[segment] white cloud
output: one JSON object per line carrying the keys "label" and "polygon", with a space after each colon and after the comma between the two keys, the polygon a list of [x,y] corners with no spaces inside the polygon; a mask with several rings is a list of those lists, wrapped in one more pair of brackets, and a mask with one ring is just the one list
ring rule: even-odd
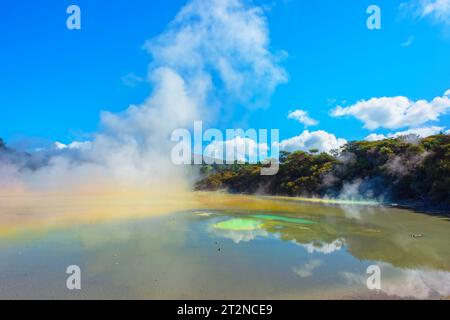
{"label": "white cloud", "polygon": [[305,129],[300,135],[284,140],[279,143],[280,150],[293,151],[300,150],[307,151],[311,149],[317,149],[321,152],[329,152],[334,149],[337,149],[344,145],[347,141],[341,138],[336,138],[335,135],[322,130],[314,131],[311,132]]}
{"label": "white cloud", "polygon": [[54,145],[55,148],[61,150],[59,149],[63,149],[67,148],[67,145],[59,142],[55,142]]}
{"label": "white cloud", "polygon": [[450,23],[450,0],[420,0],[419,4],[421,12],[421,17],[425,17],[428,16],[432,17],[435,21],[439,22]]}
{"label": "white cloud", "polygon": [[440,296],[450,296],[450,272],[431,270],[409,269],[401,269],[385,270],[391,266],[387,264],[381,264],[383,274],[392,273],[393,277],[383,279],[382,288],[381,286],[382,291],[391,296],[404,297],[402,298],[411,297],[419,299],[424,299],[439,295]]}
{"label": "white cloud", "polygon": [[404,136],[412,134],[416,135],[422,138],[437,134],[444,131],[444,127],[433,126],[431,127],[425,127],[409,129],[404,131],[400,131],[393,134],[388,134],[389,137],[395,137]]}
{"label": "white cloud", "polygon": [[[266,155],[268,150],[268,145],[264,143],[259,144],[254,140],[249,138],[237,136],[233,139],[222,141],[214,141],[205,147],[203,154],[204,157],[207,158],[225,160],[231,162],[237,161],[244,162],[254,159],[256,163],[256,160],[264,160],[265,159],[259,159],[259,154]],[[230,152],[230,150],[234,150],[234,152]]]}
{"label": "white cloud", "polygon": [[430,101],[422,100],[412,101],[407,98],[402,96],[390,97],[372,98],[368,100],[362,100],[350,106],[346,107],[337,106],[332,112],[332,116],[338,117],[345,116],[352,116],[363,122],[365,128],[372,130],[379,128],[395,129],[400,128],[420,125],[430,121],[435,121],[439,120],[440,115],[445,114],[450,110],[450,90],[447,90],[445,94],[441,97],[436,97]]}
{"label": "white cloud", "polygon": [[133,73],[129,73],[121,77],[121,79],[123,84],[130,87],[134,87],[138,85],[145,80],[144,79],[144,78],[138,76]]}
{"label": "white cloud", "polygon": [[[431,127],[427,127],[415,128],[388,134],[387,136],[382,134],[377,134],[373,133],[369,135],[364,139],[367,141],[375,141],[382,140],[388,138],[394,138],[402,136],[405,136],[413,134],[419,136],[420,138],[424,138],[433,135],[439,134],[440,132],[444,132],[444,127],[433,126]],[[450,130],[445,131],[446,132]]]}
{"label": "white cloud", "polygon": [[211,226],[207,230],[212,233],[216,236],[227,238],[231,240],[235,243],[238,244],[242,242],[248,242],[256,239],[262,237],[268,237],[269,233],[265,230],[261,228],[259,228],[252,230],[230,230],[215,228]]}
{"label": "white cloud", "polygon": [[57,150],[70,149],[82,149],[87,150],[91,148],[92,147],[92,143],[89,141],[81,141],[83,142],[78,141],[74,141],[69,144],[64,144],[59,142],[55,142],[54,145],[54,146]]}
{"label": "white cloud", "polygon": [[[404,298],[408,298],[423,299],[445,297],[450,295],[450,273],[445,271],[435,270],[409,269],[403,269],[397,268],[390,264],[382,262],[376,262],[382,271],[382,276],[381,291],[390,296]],[[367,278],[364,272],[359,273],[343,271],[339,273],[349,284],[360,286],[365,286]]]}
{"label": "white cloud", "polygon": [[342,249],[344,245],[344,241],[340,238],[336,239],[330,243],[324,242],[323,241],[317,242],[312,242],[304,244],[294,241],[293,242],[298,245],[299,245],[305,249],[310,254],[317,253],[326,254],[330,254],[334,252],[338,251]]}
{"label": "white cloud", "polygon": [[297,274],[299,277],[303,278],[310,277],[313,273],[313,271],[322,265],[322,260],[313,259],[302,265],[303,266],[293,268],[293,272]]}
{"label": "white cloud", "polygon": [[441,23],[446,25],[450,25],[450,0],[411,0],[408,2],[404,2],[400,4],[400,9],[402,13],[410,14],[414,17],[418,19],[422,19],[426,18],[430,19],[433,23]]}
{"label": "white cloud", "polygon": [[318,124],[318,121],[309,117],[307,112],[303,110],[299,109],[293,111],[288,114],[288,119],[293,119],[303,124],[304,124],[305,128],[307,126],[313,126]]}
{"label": "white cloud", "polygon": [[414,41],[414,37],[413,36],[409,36],[407,40],[405,40],[402,44],[401,42],[401,46],[406,47],[410,46],[413,42]]}
{"label": "white cloud", "polygon": [[386,135],[373,133],[366,136],[364,140],[369,141],[377,141],[382,140],[388,138],[385,136]]}

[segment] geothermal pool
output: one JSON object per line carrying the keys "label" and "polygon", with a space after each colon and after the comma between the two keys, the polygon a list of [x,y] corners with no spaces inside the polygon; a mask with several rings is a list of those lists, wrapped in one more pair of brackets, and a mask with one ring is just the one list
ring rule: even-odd
{"label": "geothermal pool", "polygon": [[[436,299],[450,296],[450,221],[446,218],[417,213],[411,211],[364,204],[338,203],[269,197],[244,196],[209,193],[192,194],[166,198],[143,195],[128,197],[113,196],[101,198],[89,197],[0,197],[0,298],[63,299],[95,298],[106,299],[210,299],[214,298],[237,299],[243,298],[266,299],[378,299],[403,298]],[[68,290],[66,286],[66,267],[77,264],[81,270],[81,290]],[[381,272],[381,289],[369,290],[366,285],[367,267],[376,264]]]}

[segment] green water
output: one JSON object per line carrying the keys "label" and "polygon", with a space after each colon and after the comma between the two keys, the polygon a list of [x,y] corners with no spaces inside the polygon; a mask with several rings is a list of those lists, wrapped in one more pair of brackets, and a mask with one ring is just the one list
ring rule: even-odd
{"label": "green water", "polygon": [[261,215],[263,214],[259,214],[257,215],[251,215],[251,217],[258,219],[266,220],[271,221],[277,221],[293,223],[306,224],[314,224],[315,222],[313,221],[304,219],[289,217],[278,215],[271,215],[267,214]]}
{"label": "green water", "polygon": [[215,228],[219,229],[230,230],[241,231],[250,230],[254,230],[259,228],[263,225],[260,221],[251,219],[229,219],[231,220],[227,220],[219,222],[214,225]]}
{"label": "green water", "polygon": [[[167,214],[156,217],[110,220],[88,223],[77,223],[26,230],[0,236],[0,298],[120,298],[175,298],[179,299],[244,298],[332,299],[347,298],[438,298],[450,296],[450,221],[444,217],[436,217],[405,210],[365,206],[341,206],[258,198],[257,206],[245,209],[231,206],[227,208],[202,208]],[[66,289],[67,265],[78,265],[81,269],[81,290]],[[381,271],[381,290],[369,290],[366,285],[367,269],[371,265],[378,265]]]}

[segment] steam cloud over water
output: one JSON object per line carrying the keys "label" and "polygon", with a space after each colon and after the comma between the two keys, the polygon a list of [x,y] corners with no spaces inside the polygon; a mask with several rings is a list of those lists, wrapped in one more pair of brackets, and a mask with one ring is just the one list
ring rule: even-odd
{"label": "steam cloud over water", "polygon": [[177,128],[190,128],[194,120],[217,121],[218,112],[229,111],[230,104],[251,107],[266,106],[276,86],[286,81],[285,71],[278,65],[278,57],[270,51],[267,25],[262,9],[245,5],[238,0],[218,0],[208,1],[194,0],[184,6],[162,34],[145,42],[144,47],[152,56],[148,77],[153,89],[149,97],[140,105],[131,105],[119,115],[104,111],[101,115],[101,130],[93,136],[93,140],[81,143],[77,142],[66,145],[57,143],[54,148],[26,155],[4,150],[0,160],[0,192],[53,191],[69,190],[88,191],[96,190],[117,191],[157,187],[184,186],[183,168],[172,166],[170,159],[170,133]]}

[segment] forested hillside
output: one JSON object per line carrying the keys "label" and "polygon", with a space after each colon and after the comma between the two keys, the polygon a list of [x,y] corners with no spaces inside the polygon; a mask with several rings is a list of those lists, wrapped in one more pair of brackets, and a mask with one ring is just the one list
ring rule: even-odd
{"label": "forested hillside", "polygon": [[353,141],[345,145],[342,150],[337,150],[330,154],[317,152],[317,150],[289,152],[280,152],[280,170],[275,176],[260,176],[261,164],[203,165],[201,169],[202,176],[195,186],[199,190],[212,190],[225,189],[230,192],[296,196],[322,196],[356,199],[374,199],[391,202],[400,201],[418,203],[427,206],[450,207],[450,135],[441,134],[420,139],[416,136],[408,136],[378,141]]}

